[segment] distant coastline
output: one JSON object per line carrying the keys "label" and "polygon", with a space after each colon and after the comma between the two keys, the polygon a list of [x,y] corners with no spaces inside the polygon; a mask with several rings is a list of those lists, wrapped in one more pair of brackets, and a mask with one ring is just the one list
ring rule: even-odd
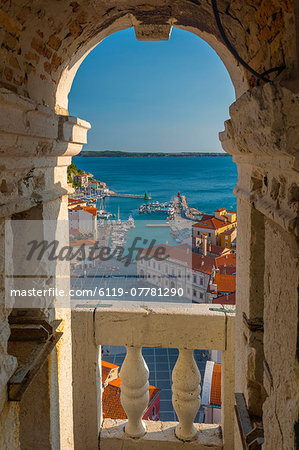
{"label": "distant coastline", "polygon": [[150,152],[135,152],[113,151],[93,151],[83,150],[77,157],[123,157],[127,158],[128,157],[230,157],[231,155],[225,153],[221,153],[213,152],[215,153],[195,152],[181,152],[177,153],[163,152],[156,152],[158,153]]}

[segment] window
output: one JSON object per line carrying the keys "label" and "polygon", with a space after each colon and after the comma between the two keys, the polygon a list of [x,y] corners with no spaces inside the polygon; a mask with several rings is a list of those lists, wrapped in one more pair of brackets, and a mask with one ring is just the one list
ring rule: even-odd
{"label": "window", "polygon": [[193,297],[197,297],[197,295],[196,290],[193,290]]}
{"label": "window", "polygon": [[196,283],[197,280],[195,274],[193,277],[193,283]]}
{"label": "window", "polygon": [[154,404],[152,411],[152,420],[155,420],[157,416],[156,409],[156,408]]}
{"label": "window", "polygon": [[200,285],[203,285],[203,278],[200,278]]}
{"label": "window", "polygon": [[204,294],[200,293],[200,299],[203,299],[203,295]]}

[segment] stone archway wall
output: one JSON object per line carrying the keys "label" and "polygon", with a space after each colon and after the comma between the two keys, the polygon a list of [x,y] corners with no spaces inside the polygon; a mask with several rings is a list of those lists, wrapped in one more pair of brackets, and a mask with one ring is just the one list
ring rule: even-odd
{"label": "stone archway wall", "polygon": [[[210,1],[186,0],[137,2],[128,0],[100,1],[92,0],[44,0],[11,2],[3,0],[0,11],[0,101],[1,167],[0,192],[2,220],[41,204],[43,219],[67,217],[66,200],[66,169],[71,157],[79,152],[86,139],[88,123],[67,116],[67,96],[77,69],[90,50],[109,34],[131,26],[153,26],[169,24],[192,32],[206,40],[217,52],[226,66],[234,83],[237,101],[230,109],[230,118],[221,137],[223,147],[232,154],[238,166],[239,178],[237,187],[239,226],[238,248],[236,368],[236,391],[244,392],[251,414],[263,414],[267,449],[294,447],[294,424],[298,417],[299,400],[296,394],[298,363],[296,356],[298,297],[298,139],[298,58],[296,44],[296,28],[299,12],[294,10],[296,3],[289,0],[218,0],[221,19],[230,40],[242,58],[259,72],[284,64],[286,68],[271,84],[261,85],[235,61],[223,44],[214,20]],[[0,377],[0,400],[1,416],[0,447],[18,448],[18,407],[6,402],[6,383],[15,367],[15,362],[7,353],[8,326],[6,310],[1,306],[0,354],[5,368]],[[73,447],[71,381],[62,376],[57,390],[51,388],[52,403],[56,408],[52,426],[56,434],[51,446],[60,444],[65,449]],[[66,313],[65,339],[53,360],[64,368],[71,366],[69,317]],[[252,332],[244,322],[243,312],[249,320],[264,320],[264,331]]]}
{"label": "stone archway wall", "polygon": [[[4,1],[0,16],[2,51],[0,78],[2,85],[52,108],[56,102],[56,91],[64,69],[70,70],[95,45],[106,36],[121,29],[138,24],[170,24],[183,28],[197,30],[204,38],[210,36],[210,44],[217,49],[221,47],[221,39],[214,19],[210,1],[177,0],[173,1],[152,0],[137,4],[133,0],[110,1],[106,0],[101,2],[84,0],[78,1],[51,1],[41,0],[32,3]],[[266,0],[228,1],[218,0],[218,6],[223,24],[232,43],[241,56],[256,70],[262,72],[267,69],[286,63],[287,67],[283,77],[288,77],[294,68],[296,59],[295,39],[291,39],[295,29],[294,11],[291,0]],[[254,85],[255,81],[251,75],[246,73],[247,80],[242,81],[239,72],[239,79],[234,82],[239,96],[245,89],[247,83]],[[227,69],[236,72],[237,64],[227,55]],[[64,100],[60,97],[58,105],[63,107]]]}

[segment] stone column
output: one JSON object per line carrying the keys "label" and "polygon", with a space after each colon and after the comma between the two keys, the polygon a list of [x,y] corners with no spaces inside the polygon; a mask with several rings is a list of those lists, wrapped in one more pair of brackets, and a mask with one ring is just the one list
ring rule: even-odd
{"label": "stone column", "polygon": [[[6,230],[11,230],[11,236],[6,239],[6,253],[15,256],[15,245],[21,237],[14,234],[13,220],[35,221],[39,235],[50,239],[63,228],[67,231],[58,234],[62,246],[68,239],[68,227],[57,225],[68,219],[67,206],[67,196],[68,192],[66,170],[71,161],[71,157],[79,152],[86,141],[86,132],[91,127],[88,123],[72,117],[56,115],[52,110],[2,88],[0,92],[0,131],[1,143],[0,148],[1,162],[0,185],[0,213],[1,227],[0,244],[4,258],[5,230],[5,220],[8,225]],[[17,366],[16,358],[10,356],[7,346],[10,331],[8,323],[8,315],[17,313],[13,310],[13,303],[8,306],[5,300],[5,266],[3,257],[2,261],[0,325],[0,352],[3,368],[0,378],[0,412],[2,420],[0,432],[0,448],[18,448],[18,441],[33,448],[44,432],[42,448],[73,449],[72,355],[70,307],[43,309],[28,312],[45,318],[50,322],[54,319],[62,319],[63,336],[40,373],[32,383],[20,404],[7,402],[7,382]],[[69,284],[67,268],[64,268],[65,278],[65,287]],[[32,401],[36,396],[45,400],[41,403]],[[62,269],[57,263],[55,273],[61,273]],[[34,426],[35,417],[39,418],[39,427]],[[14,264],[14,258],[10,258],[8,264]],[[43,407],[42,415],[39,408]]]}
{"label": "stone column", "polygon": [[226,129],[220,136],[224,150],[232,154],[238,168],[238,183],[235,190],[238,200],[237,276],[236,359],[236,376],[235,391],[244,393],[250,414],[262,416],[265,435],[265,449],[280,448],[294,448],[294,425],[298,418],[299,399],[295,373],[298,363],[296,356],[298,316],[298,243],[299,181],[298,166],[299,118],[299,100],[297,95],[277,84],[270,83],[247,92],[230,107],[231,119],[226,122]]}

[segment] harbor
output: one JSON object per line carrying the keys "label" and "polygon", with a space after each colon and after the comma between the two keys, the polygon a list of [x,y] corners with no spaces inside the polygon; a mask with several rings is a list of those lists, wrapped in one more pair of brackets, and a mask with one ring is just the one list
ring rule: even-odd
{"label": "harbor", "polygon": [[[173,245],[184,242],[189,239],[193,221],[198,221],[204,212],[189,206],[186,195],[177,192],[177,194],[161,200],[161,196],[152,199],[151,194],[145,190],[143,195],[136,192],[117,192],[109,187],[105,182],[96,180],[92,173],[84,173],[76,176],[76,181],[81,183],[76,189],[70,200],[69,208],[75,210],[82,209],[81,216],[88,220],[91,213],[96,215],[96,228],[101,239],[110,249],[116,257],[124,251],[137,236],[145,236],[148,243],[153,238],[161,242],[167,242]],[[132,232],[135,227],[135,219],[138,219],[138,231]],[[118,186],[119,191],[123,191],[123,186]],[[72,216],[75,224],[75,211]],[[141,204],[137,201],[143,199]]]}
{"label": "harbor", "polygon": [[170,220],[173,218],[175,212],[174,203],[173,201],[168,202],[164,202],[152,201],[154,202],[146,203],[142,204],[139,208],[139,214],[140,214],[162,213],[167,215],[167,219]]}

